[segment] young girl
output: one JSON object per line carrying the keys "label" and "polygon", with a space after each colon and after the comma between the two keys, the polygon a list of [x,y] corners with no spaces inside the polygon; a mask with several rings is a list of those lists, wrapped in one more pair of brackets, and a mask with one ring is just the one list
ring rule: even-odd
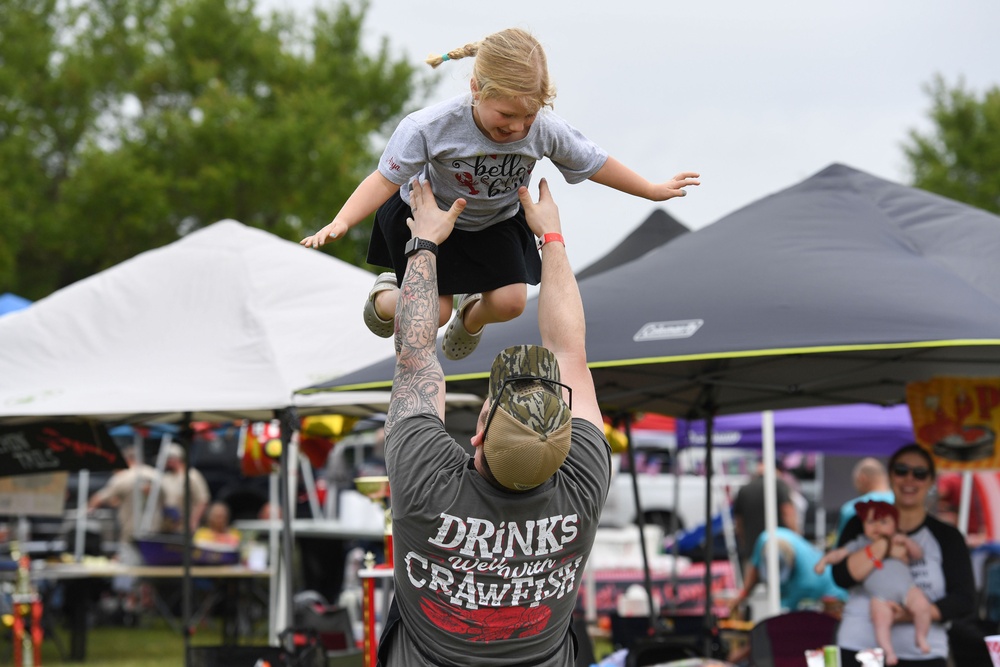
{"label": "young girl", "polygon": [[[687,194],[683,187],[699,184],[697,173],[683,172],[665,183],[652,184],[614,159],[549,109],[556,94],[549,80],[545,53],[538,41],[523,29],[508,29],[427,61],[432,66],[469,56],[476,56],[469,93],[407,115],[392,135],[375,171],[360,184],[333,221],[300,243],[315,248],[341,236],[377,209],[367,262],[396,269],[379,275],[363,309],[368,328],[381,337],[393,336],[393,318],[408,251],[416,252],[406,221],[410,215],[410,183],[413,178],[429,179],[439,204],[445,208],[461,198],[467,204],[447,242],[436,248],[441,301],[439,327],[447,323],[452,311],[452,295],[458,295],[457,310],[441,345],[448,359],[462,359],[474,350],[485,324],[510,320],[524,311],[528,284],[539,283],[541,267],[534,236],[526,225],[517,194],[520,185],[527,186],[536,162],[547,156],[571,184],[587,179],[656,202]],[[565,241],[550,234],[540,242]]]}
{"label": "young girl", "polygon": [[[917,647],[924,653],[931,651],[927,639],[931,621],[931,603],[911,577],[909,562],[923,558],[923,549],[905,534],[897,531],[899,513],[895,506],[883,501],[865,501],[856,503],[856,512],[863,524],[863,535],[827,553],[814,567],[818,575],[829,565],[841,562],[854,551],[865,549],[876,568],[865,578],[863,584],[870,597],[870,612],[876,640],[884,651],[885,665],[896,665],[898,660],[892,644],[890,632],[893,622],[892,602],[903,606],[912,614]],[[872,554],[871,545],[882,538],[890,543],[886,558],[879,560]]]}

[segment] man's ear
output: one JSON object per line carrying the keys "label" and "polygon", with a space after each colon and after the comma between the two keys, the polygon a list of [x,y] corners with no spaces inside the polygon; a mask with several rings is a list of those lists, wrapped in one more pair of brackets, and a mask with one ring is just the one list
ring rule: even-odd
{"label": "man's ear", "polygon": [[484,439],[484,431],[479,431],[473,435],[470,441],[474,447],[479,447],[483,445]]}

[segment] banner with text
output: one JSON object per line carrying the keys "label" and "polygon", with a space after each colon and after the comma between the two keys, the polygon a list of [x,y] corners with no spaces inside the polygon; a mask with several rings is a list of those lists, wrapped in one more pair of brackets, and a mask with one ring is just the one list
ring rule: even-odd
{"label": "banner with text", "polygon": [[940,377],[924,382],[912,382],[907,385],[907,400],[911,413],[916,441],[934,455],[936,465],[943,470],[977,470],[1000,469],[1000,450],[996,436],[1000,431],[1000,379]]}
{"label": "banner with text", "polygon": [[0,424],[0,477],[59,471],[77,471],[85,469],[93,471],[108,471],[127,467],[126,463],[116,445],[103,424],[95,422],[46,422],[13,426]]}

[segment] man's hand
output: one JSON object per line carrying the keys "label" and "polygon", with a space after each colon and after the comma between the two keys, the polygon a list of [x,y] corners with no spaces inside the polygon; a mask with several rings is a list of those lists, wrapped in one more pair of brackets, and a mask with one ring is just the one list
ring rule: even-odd
{"label": "man's hand", "polygon": [[413,218],[407,218],[407,224],[413,236],[430,241],[436,244],[441,244],[446,240],[454,228],[455,223],[466,205],[466,200],[461,198],[456,200],[447,212],[440,209],[434,196],[429,182],[425,181],[421,183],[415,180],[412,184],[410,195],[410,207],[413,213]]}
{"label": "man's hand", "polygon": [[533,202],[527,188],[523,186],[519,188],[518,195],[525,212],[527,224],[536,237],[541,237],[547,233],[561,233],[561,223],[557,206],[552,197],[546,179],[542,178],[539,183],[539,198],[537,203]]}

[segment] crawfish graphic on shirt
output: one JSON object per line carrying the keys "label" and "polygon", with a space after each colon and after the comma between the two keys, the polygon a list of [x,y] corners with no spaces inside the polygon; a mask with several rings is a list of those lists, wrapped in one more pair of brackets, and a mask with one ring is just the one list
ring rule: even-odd
{"label": "crawfish graphic on shirt", "polygon": [[579,535],[577,515],[556,515],[533,520],[493,522],[489,520],[441,513],[436,534],[428,536],[429,549],[424,553],[406,552],[396,566],[403,571],[396,576],[399,585],[408,585],[422,591],[421,609],[431,623],[448,632],[475,641],[493,641],[537,634],[545,628],[552,614],[550,605],[556,601],[575,601],[579,569],[584,557],[572,548]]}

